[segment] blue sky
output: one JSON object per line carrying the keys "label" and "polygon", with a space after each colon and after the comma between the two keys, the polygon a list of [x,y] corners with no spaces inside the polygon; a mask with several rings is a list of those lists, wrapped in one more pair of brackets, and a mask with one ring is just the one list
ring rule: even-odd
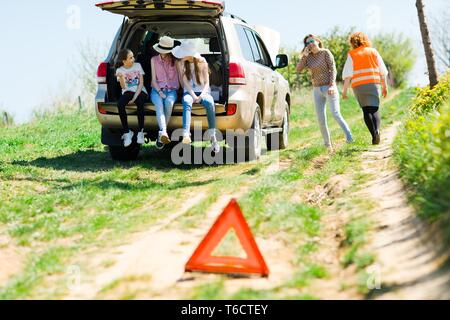
{"label": "blue sky", "polygon": [[[94,6],[99,1],[83,0],[23,0],[19,2],[9,1],[1,5],[0,16],[1,43],[0,60],[3,64],[0,80],[0,107],[13,114],[19,123],[27,120],[33,108],[39,105],[51,95],[57,95],[62,85],[71,86],[67,83],[72,69],[70,65],[77,55],[77,46],[88,39],[96,43],[109,44],[123,19],[119,16],[102,11]],[[307,33],[323,34],[336,25],[346,29],[354,25],[357,29],[373,34],[380,32],[401,32],[411,37],[417,50],[419,58],[411,77],[411,84],[423,84],[427,81],[424,74],[426,70],[414,0],[373,0],[369,1],[353,0],[319,0],[313,1],[295,0],[262,1],[250,0],[227,0],[226,10],[242,17],[250,23],[264,25],[278,30],[282,35],[282,42],[285,46],[294,47],[299,46],[300,39]],[[439,16],[443,10],[449,10],[448,0],[425,0],[427,14],[431,16]],[[78,15],[80,19],[72,19]]]}

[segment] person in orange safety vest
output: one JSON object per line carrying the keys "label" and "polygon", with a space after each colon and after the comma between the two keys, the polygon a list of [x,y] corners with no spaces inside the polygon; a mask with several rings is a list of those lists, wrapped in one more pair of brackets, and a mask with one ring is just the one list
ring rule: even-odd
{"label": "person in orange safety vest", "polygon": [[388,93],[387,81],[388,71],[386,66],[382,58],[376,49],[372,48],[368,36],[361,32],[355,32],[350,36],[349,41],[352,49],[349,53],[344,68],[342,77],[345,80],[342,95],[343,99],[348,99],[347,92],[351,84],[353,91],[364,114],[364,120],[372,136],[372,144],[376,145],[380,143],[380,134],[381,118],[379,110],[380,106],[380,95],[386,97]]}

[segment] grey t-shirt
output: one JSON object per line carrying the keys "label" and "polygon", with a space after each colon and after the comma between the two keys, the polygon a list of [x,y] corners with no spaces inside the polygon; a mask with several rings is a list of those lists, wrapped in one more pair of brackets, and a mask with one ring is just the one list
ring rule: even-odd
{"label": "grey t-shirt", "polygon": [[[116,77],[117,77],[119,73],[124,75],[126,85],[126,89],[122,89],[122,94],[128,91],[132,92],[136,92],[140,83],[140,76],[146,75],[140,63],[134,63],[134,65],[130,68],[121,67],[117,69],[116,73]],[[143,92],[147,93],[145,86],[142,89]],[[119,80],[118,77],[117,80]]]}

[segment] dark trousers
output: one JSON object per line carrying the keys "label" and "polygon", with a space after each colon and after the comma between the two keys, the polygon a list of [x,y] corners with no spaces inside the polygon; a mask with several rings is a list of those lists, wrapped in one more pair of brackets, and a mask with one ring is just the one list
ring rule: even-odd
{"label": "dark trousers", "polygon": [[[118,104],[118,108],[119,114],[124,131],[128,133],[129,129],[127,118],[126,107],[133,98],[135,93],[134,92],[126,91],[119,99]],[[137,107],[137,111],[139,130],[140,132],[144,127],[144,106],[148,99],[148,95],[142,91],[135,101]]]}
{"label": "dark trousers", "polygon": [[379,109],[379,107],[367,106],[368,107],[363,107],[364,119],[366,125],[370,132],[372,136],[373,142],[376,138],[376,137],[379,133],[380,128],[381,124],[381,119]]}

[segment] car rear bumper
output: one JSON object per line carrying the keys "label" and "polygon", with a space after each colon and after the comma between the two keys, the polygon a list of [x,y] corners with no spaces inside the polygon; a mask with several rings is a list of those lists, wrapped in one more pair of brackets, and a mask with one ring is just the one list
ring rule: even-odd
{"label": "car rear bumper", "polygon": [[[228,130],[236,130],[240,129],[245,131],[250,128],[252,120],[242,116],[243,105],[238,104],[236,112],[232,115],[227,115],[225,106],[220,104],[216,104],[216,128],[224,133]],[[116,103],[101,103],[97,103],[96,112],[97,117],[102,127],[112,129],[121,129],[122,127]],[[194,105],[192,109],[191,124],[191,130],[201,127],[203,131],[208,129],[208,123],[205,108],[201,105]],[[156,117],[156,113],[154,105],[150,104],[145,104],[145,118],[144,125],[146,131],[157,131],[159,128]],[[172,131],[177,129],[182,128],[183,121],[182,116],[183,112],[183,108],[181,104],[175,104],[172,115],[167,127],[168,131]],[[128,124],[131,129],[138,129],[137,111],[137,107],[133,105],[126,107],[128,118]]]}

